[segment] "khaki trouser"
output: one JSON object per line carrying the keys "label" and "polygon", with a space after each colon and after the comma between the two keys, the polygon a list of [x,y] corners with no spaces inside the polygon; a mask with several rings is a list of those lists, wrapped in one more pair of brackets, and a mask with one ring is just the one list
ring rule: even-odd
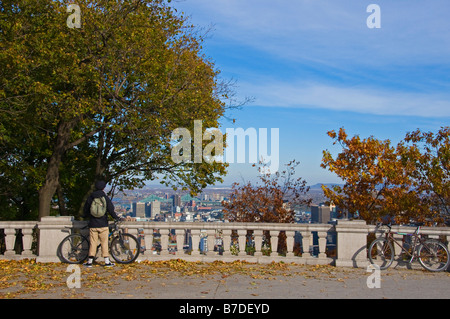
{"label": "khaki trouser", "polygon": [[108,239],[109,231],[108,227],[102,227],[100,228],[90,228],[90,241],[89,256],[95,256],[97,252],[98,241],[100,241],[101,248],[103,257],[109,257],[108,248]]}

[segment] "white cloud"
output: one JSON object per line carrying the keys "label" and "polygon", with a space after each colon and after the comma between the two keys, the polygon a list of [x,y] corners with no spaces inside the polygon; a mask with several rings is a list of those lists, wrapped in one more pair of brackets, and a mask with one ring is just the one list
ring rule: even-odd
{"label": "white cloud", "polygon": [[192,15],[194,23],[202,25],[215,24],[214,38],[223,42],[246,45],[294,61],[313,59],[336,65],[347,63],[362,65],[378,65],[415,62],[426,63],[447,62],[450,51],[450,19],[448,19],[448,0],[436,0],[426,3],[418,0],[402,1],[380,0],[376,2],[381,8],[382,28],[377,30],[367,28],[366,20],[370,13],[365,12],[370,2],[347,0],[244,0],[187,0],[176,5]]}
{"label": "white cloud", "polygon": [[380,89],[362,88],[354,87],[352,88],[300,83],[295,84],[279,82],[262,85],[248,84],[250,83],[240,85],[242,91],[248,94],[256,97],[254,105],[262,106],[316,108],[363,113],[364,114],[387,115],[415,116],[426,117],[450,117],[450,97],[439,94],[428,94],[405,92],[398,92]]}
{"label": "white cloud", "polygon": [[[427,3],[417,0],[376,0],[381,9],[381,29],[368,29],[365,21],[369,15],[365,10],[372,1],[339,0],[188,0],[179,4],[192,18],[194,23],[202,25],[215,24],[215,31],[211,42],[222,44],[221,49],[228,48],[229,53],[224,52],[219,69],[231,71],[238,81],[240,95],[256,97],[255,105],[318,108],[382,115],[408,115],[426,117],[450,117],[449,78],[445,71],[450,68],[450,20],[448,16],[449,0],[435,0]],[[235,53],[243,47],[251,48],[252,56],[246,56],[240,60]],[[291,72],[286,78],[286,70],[274,70],[279,65],[284,68],[291,63],[291,70],[298,70],[298,74]],[[262,58],[268,59],[257,65],[247,65],[246,62]],[[233,56],[232,63],[228,63],[226,55]],[[265,64],[271,66],[270,70],[263,69]]]}

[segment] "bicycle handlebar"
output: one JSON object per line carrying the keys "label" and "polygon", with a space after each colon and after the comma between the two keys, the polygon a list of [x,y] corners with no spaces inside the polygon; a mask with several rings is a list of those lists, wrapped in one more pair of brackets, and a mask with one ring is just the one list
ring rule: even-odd
{"label": "bicycle handlebar", "polygon": [[[385,223],[383,222],[379,222],[375,225],[380,226],[389,226],[387,227],[392,228],[392,222]],[[412,223],[410,224],[416,226],[414,227],[419,227],[424,225],[424,223],[422,222],[414,222],[416,223]]]}
{"label": "bicycle handlebar", "polygon": [[392,224],[391,222],[387,223],[382,222],[378,222],[376,225],[377,228],[382,226],[386,226],[390,228],[390,229],[392,228]]}
{"label": "bicycle handlebar", "polygon": [[[376,225],[376,227],[375,232],[376,232],[378,228],[382,226],[386,226],[389,228],[389,232],[393,231],[392,230],[392,222],[385,223],[381,222],[378,222]],[[414,232],[415,235],[419,235],[420,229],[420,227],[424,225],[424,223],[422,222],[418,222],[416,223],[412,223],[412,225],[416,226],[416,230]],[[403,233],[399,233],[398,234],[403,235],[407,235],[409,234]]]}

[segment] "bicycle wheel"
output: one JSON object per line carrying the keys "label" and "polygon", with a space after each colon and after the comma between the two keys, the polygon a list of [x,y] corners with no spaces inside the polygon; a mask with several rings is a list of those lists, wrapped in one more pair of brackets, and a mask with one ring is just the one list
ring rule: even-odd
{"label": "bicycle wheel", "polygon": [[394,253],[394,248],[391,242],[384,238],[378,238],[373,241],[370,246],[368,251],[370,263],[376,265],[382,270],[386,269],[390,267],[394,259],[395,254]]}
{"label": "bicycle wheel", "polygon": [[124,233],[113,238],[110,245],[110,252],[112,257],[119,263],[126,264],[134,262],[139,255],[140,249],[139,243],[135,236],[130,234]]}
{"label": "bicycle wheel", "polygon": [[79,234],[72,234],[63,239],[63,240],[58,247],[58,252],[57,250],[58,255],[62,260],[63,262],[71,264],[76,264],[81,263],[88,257],[89,247],[89,241],[83,236]]}
{"label": "bicycle wheel", "polygon": [[449,252],[446,246],[442,243],[436,240],[426,240],[423,244],[419,246],[418,253],[418,258],[421,265],[427,270],[436,272],[446,270],[450,263],[449,256]]}

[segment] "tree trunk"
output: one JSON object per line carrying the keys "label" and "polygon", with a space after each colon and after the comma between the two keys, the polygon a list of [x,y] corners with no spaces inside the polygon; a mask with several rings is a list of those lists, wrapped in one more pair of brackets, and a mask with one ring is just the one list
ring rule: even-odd
{"label": "tree trunk", "polygon": [[39,190],[39,219],[50,215],[51,201],[56,191],[59,184],[59,169],[62,159],[62,157],[67,149],[69,142],[72,129],[75,123],[74,121],[70,122],[65,122],[63,121],[58,124],[56,141],[54,149],[48,163],[47,171],[44,185]]}
{"label": "tree trunk", "polygon": [[39,194],[39,220],[43,217],[48,216],[50,215],[50,211],[51,201],[56,189],[56,186],[53,185],[53,183],[46,181],[46,183],[41,188],[38,192]]}

